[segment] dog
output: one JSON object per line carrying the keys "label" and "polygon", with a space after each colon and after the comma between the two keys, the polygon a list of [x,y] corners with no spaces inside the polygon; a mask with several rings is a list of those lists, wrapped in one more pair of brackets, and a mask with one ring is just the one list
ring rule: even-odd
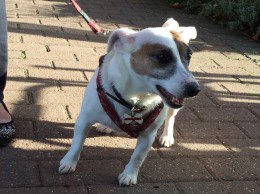
{"label": "dog", "polygon": [[168,113],[170,117],[166,122],[165,128],[160,140],[162,146],[170,146],[174,143],[173,134],[173,125],[175,116],[183,104],[185,98],[194,97],[200,92],[200,85],[189,70],[188,67],[192,52],[191,48],[188,45],[189,41],[196,38],[197,32],[195,27],[180,27],[177,21],[170,18],[161,27],[147,28],[140,31],[135,31],[124,28],[115,30],[108,39],[107,54],[100,59],[100,64],[93,76],[85,92],[80,113],[76,121],[73,139],[70,149],[60,162],[59,173],[63,174],[75,171],[85,139],[93,124],[98,123],[117,131],[123,131],[132,136],[137,137],[137,143],[133,153],[129,162],[122,173],[118,177],[119,184],[123,186],[128,186],[136,184],[139,170],[148,153],[151,148],[158,130],[165,120]]}

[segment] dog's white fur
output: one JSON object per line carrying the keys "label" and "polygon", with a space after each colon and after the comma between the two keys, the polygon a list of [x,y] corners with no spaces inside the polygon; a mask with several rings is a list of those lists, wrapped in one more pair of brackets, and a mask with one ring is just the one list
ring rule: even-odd
{"label": "dog's white fur", "polygon": [[[154,85],[159,84],[176,96],[181,96],[183,91],[184,83],[195,81],[195,79],[192,75],[183,65],[179,56],[177,47],[173,40],[170,30],[177,31],[186,43],[192,38],[196,38],[196,29],[193,27],[184,28],[179,26],[175,20],[169,19],[162,27],[154,28],[148,28],[138,32],[127,29],[119,29],[112,33],[108,41],[107,55],[104,59],[102,67],[102,84],[104,89],[112,94],[111,83],[113,83],[117,89],[123,96],[127,100],[133,103],[137,102],[148,107],[143,113],[144,116],[158,104],[161,100],[160,94]],[[60,162],[59,173],[69,173],[75,171],[86,136],[94,123],[99,123],[103,124],[98,127],[100,131],[104,131],[106,126],[117,131],[120,130],[108,116],[103,109],[100,103],[96,89],[96,85],[97,71],[96,71],[85,92],[81,110],[79,115],[75,124],[75,129],[72,144],[69,151]],[[139,49],[146,43],[153,44],[158,44],[165,45],[171,49],[173,53],[176,53],[176,69],[175,74],[166,79],[158,79],[144,75],[140,75],[134,71],[131,65],[131,54]],[[160,114],[152,124],[138,136],[137,144],[129,162],[118,178],[120,185],[129,185],[136,184],[139,169],[147,155],[154,141],[157,131],[164,121],[167,115],[169,108],[165,105]],[[169,120],[166,120],[165,128],[160,140],[161,145],[168,147],[174,143],[173,134],[173,127],[175,115],[177,114],[178,110],[169,111],[171,115]],[[123,116],[123,114],[130,111],[116,102],[111,100],[118,114]]]}

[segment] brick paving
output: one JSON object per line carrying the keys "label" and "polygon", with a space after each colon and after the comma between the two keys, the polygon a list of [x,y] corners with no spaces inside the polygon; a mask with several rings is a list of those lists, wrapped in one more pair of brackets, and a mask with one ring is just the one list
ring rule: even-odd
{"label": "brick paving", "polygon": [[165,1],[147,0],[133,0],[79,1],[83,9],[104,28],[111,31],[121,27],[140,29],[151,26],[159,26],[169,17],[174,17],[183,25],[197,26],[198,38],[190,43],[195,52],[191,62],[191,69],[202,85],[202,91],[197,98],[189,100],[177,117],[175,134],[176,142],[172,148],[161,148],[157,141],[140,171],[139,184],[133,187],[118,187],[117,177],[130,157],[137,140],[124,135],[102,135],[93,131],[85,144],[77,170],[74,174],[60,176],[57,172],[59,161],[69,148],[73,132],[73,124],[79,112],[83,93],[97,66],[99,57],[105,53],[107,36],[95,36],[83,19],[75,12],[68,0],[7,0],[9,36],[9,73],[5,99],[15,119],[17,130],[16,137],[9,147],[0,148],[0,193],[112,193],[235,193],[260,193],[260,70],[260,45],[239,34],[228,30],[200,16],[188,15],[169,7]]}

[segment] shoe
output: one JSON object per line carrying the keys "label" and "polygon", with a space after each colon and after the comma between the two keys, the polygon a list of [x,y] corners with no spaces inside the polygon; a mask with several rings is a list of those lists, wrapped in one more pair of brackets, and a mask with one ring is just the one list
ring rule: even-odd
{"label": "shoe", "polygon": [[[15,126],[13,124],[13,119],[10,120],[12,121],[5,123],[0,123],[0,146],[4,146],[8,144],[12,139],[14,135],[15,131]],[[9,112],[4,102],[2,102],[2,104],[6,111],[9,113]]]}

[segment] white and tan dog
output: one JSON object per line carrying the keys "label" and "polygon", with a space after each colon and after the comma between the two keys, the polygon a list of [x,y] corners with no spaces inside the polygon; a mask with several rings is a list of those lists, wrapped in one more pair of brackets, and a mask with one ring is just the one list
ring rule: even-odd
{"label": "white and tan dog", "polygon": [[162,27],[152,28],[148,28],[137,32],[129,29],[119,29],[113,32],[108,40],[107,55],[101,59],[99,68],[97,69],[86,90],[83,101],[81,111],[76,122],[72,145],[69,151],[60,162],[59,173],[69,173],[75,171],[86,136],[94,123],[100,123],[117,131],[124,131],[131,135],[138,137],[137,144],[129,162],[122,173],[118,177],[120,185],[129,185],[136,184],[139,169],[151,148],[158,130],[166,118],[169,107],[173,109],[170,119],[166,121],[165,129],[160,139],[161,146],[170,146],[174,143],[173,134],[173,128],[174,118],[178,110],[182,107],[184,98],[196,96],[200,90],[200,86],[188,69],[188,67],[192,52],[188,45],[189,40],[196,38],[197,33],[195,27],[179,27],[179,23],[172,19],[168,19]]}

